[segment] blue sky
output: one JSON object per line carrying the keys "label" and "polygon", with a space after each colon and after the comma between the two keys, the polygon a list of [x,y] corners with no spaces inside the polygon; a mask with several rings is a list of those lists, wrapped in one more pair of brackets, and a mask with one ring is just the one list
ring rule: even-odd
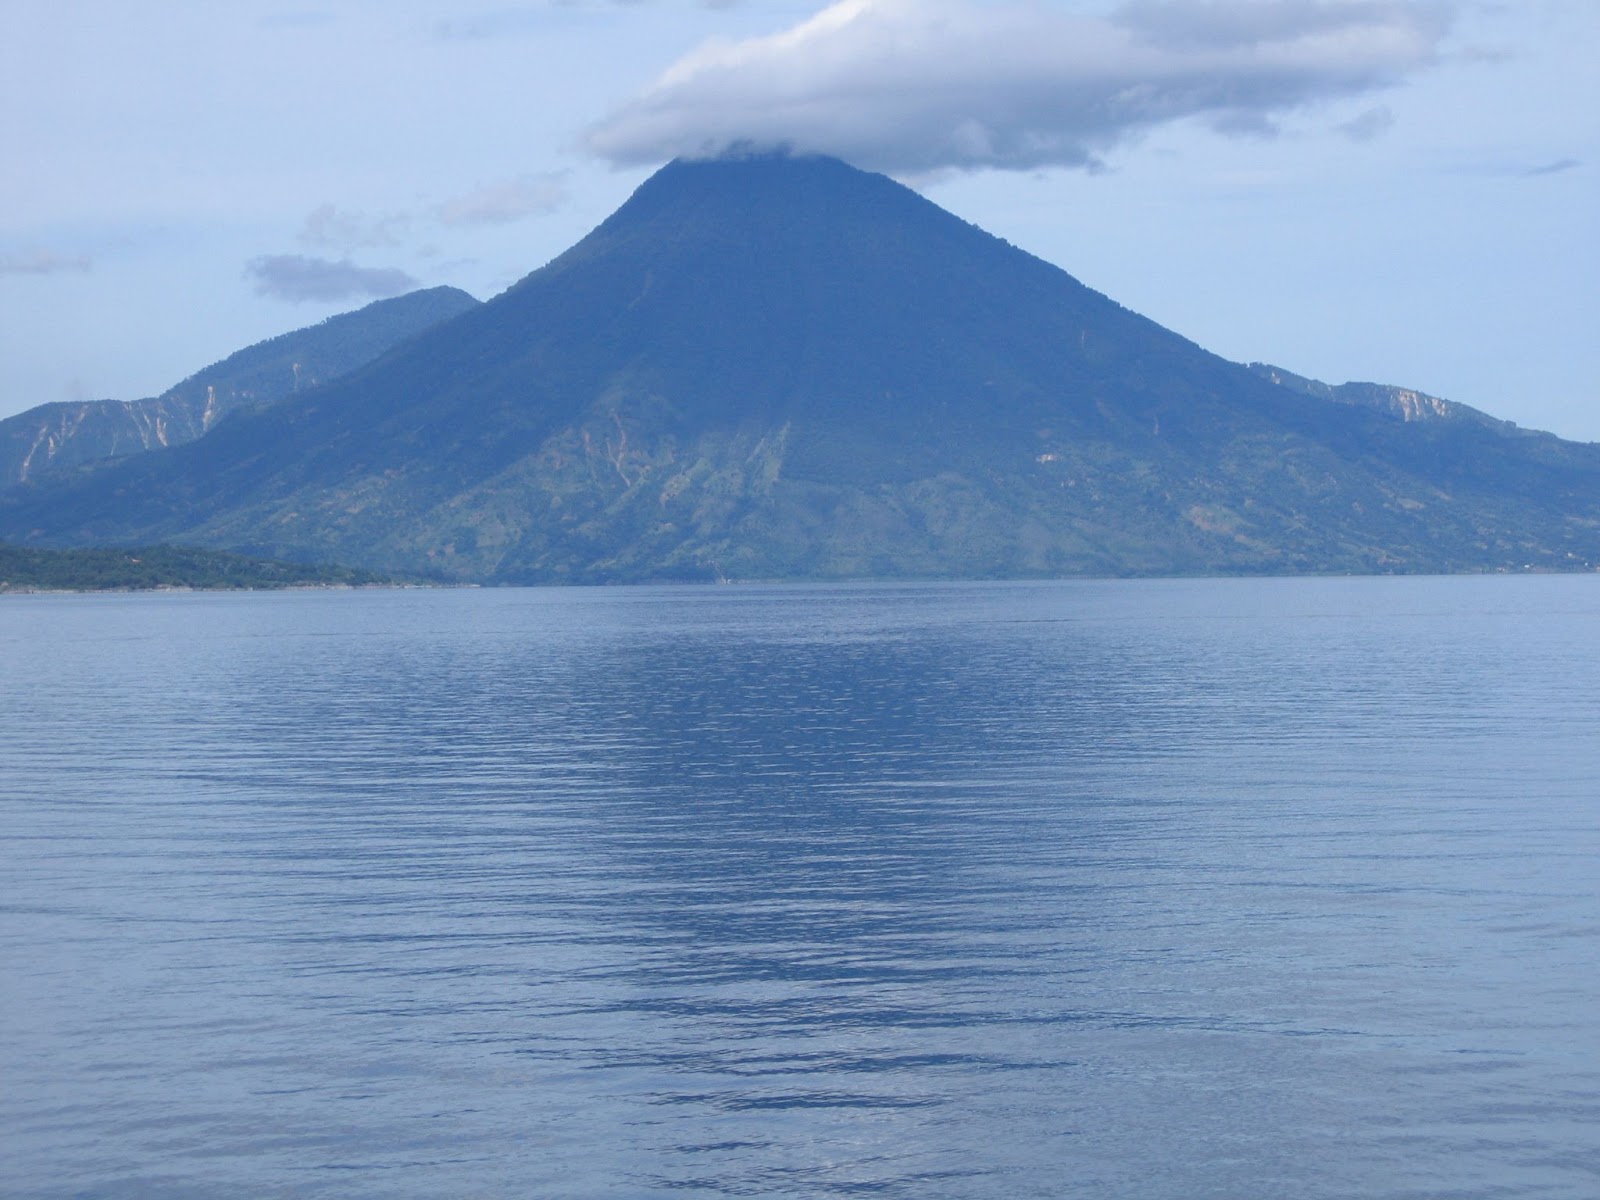
{"label": "blue sky", "polygon": [[486,299],[578,240],[666,158],[742,142],[781,142],[895,173],[941,204],[1216,352],[1338,382],[1356,378],[1411,386],[1566,436],[1600,441],[1600,70],[1600,5],[1590,0],[1115,0],[847,0],[843,3],[362,0],[202,3],[185,0],[5,0],[0,30],[0,417],[51,400],[150,396],[238,348],[412,285],[454,284]]}

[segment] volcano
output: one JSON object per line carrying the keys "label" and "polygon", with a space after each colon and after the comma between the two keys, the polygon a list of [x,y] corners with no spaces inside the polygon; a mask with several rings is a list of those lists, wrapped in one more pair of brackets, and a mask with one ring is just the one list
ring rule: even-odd
{"label": "volcano", "polygon": [[497,584],[714,579],[963,578],[1221,573],[1406,572],[1591,568],[1600,558],[1600,449],[1485,420],[1415,420],[1218,358],[890,180],[827,158],[755,157],[668,164],[582,242],[494,299],[433,327],[341,379],[225,419],[199,440],[9,492],[0,503],[0,538],[50,545],[179,543]]}

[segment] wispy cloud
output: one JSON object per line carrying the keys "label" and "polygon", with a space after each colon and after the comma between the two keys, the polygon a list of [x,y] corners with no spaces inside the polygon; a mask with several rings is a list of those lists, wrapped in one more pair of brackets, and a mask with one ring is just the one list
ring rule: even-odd
{"label": "wispy cloud", "polygon": [[1525,177],[1540,177],[1563,173],[1578,168],[1583,165],[1580,160],[1568,157],[1560,159],[1544,164],[1524,169],[1519,173]]}
{"label": "wispy cloud", "polygon": [[585,141],[592,153],[621,165],[644,165],[677,156],[706,157],[740,147],[835,154],[867,167],[904,173],[980,168],[1095,167],[1106,152],[1158,126],[1186,119],[1201,119],[1223,134],[1269,135],[1283,116],[1312,104],[1361,95],[1401,82],[1433,62],[1452,21],[1452,5],[1383,0],[1135,0],[1102,17],[1076,15],[1052,5],[1014,0],[842,0],[790,29],[766,37],[708,43],[670,67],[650,88],[590,130]]}
{"label": "wispy cloud", "polygon": [[291,302],[332,302],[357,298],[380,298],[400,294],[418,287],[418,281],[406,272],[396,268],[372,268],[359,266],[347,259],[334,260],[296,255],[269,255],[250,260],[245,272],[254,282],[257,294]]}
{"label": "wispy cloud", "polygon": [[[528,4],[464,13],[436,22],[432,27],[432,36],[438,41],[472,41],[528,35],[549,28],[552,23],[566,15],[592,10],[644,7],[653,0],[546,0],[541,4]],[[696,7],[715,10],[737,8],[744,0],[693,0]]]}
{"label": "wispy cloud", "polygon": [[1394,125],[1396,120],[1392,110],[1385,106],[1378,106],[1365,110],[1350,120],[1337,125],[1337,130],[1352,140],[1359,142],[1366,142],[1374,140],[1390,130]]}
{"label": "wispy cloud", "polygon": [[563,177],[558,172],[522,176],[485,185],[444,202],[434,208],[434,216],[443,225],[452,227],[511,223],[529,216],[555,212],[567,202],[568,194]]}
{"label": "wispy cloud", "polygon": [[312,28],[332,24],[336,19],[332,11],[303,9],[268,13],[258,18],[257,23],[259,27],[267,29],[299,29]]}
{"label": "wispy cloud", "polygon": [[[258,294],[292,302],[327,301],[395,295],[419,286],[417,279],[403,269],[363,267],[352,261],[352,253],[374,249],[403,250],[415,234],[425,242],[410,252],[424,258],[439,256],[439,248],[425,240],[430,231],[507,224],[560,209],[569,199],[563,173],[528,174],[483,185],[414,213],[394,212],[374,217],[325,202],[307,214],[295,239],[306,249],[327,254],[278,254],[255,257],[244,268]],[[30,269],[45,270],[42,261]]]}
{"label": "wispy cloud", "polygon": [[401,247],[415,234],[425,234],[431,226],[456,227],[507,224],[532,216],[555,212],[569,200],[563,172],[524,175],[479,186],[417,212],[392,212],[377,216],[341,208],[331,203],[321,204],[306,216],[297,235],[298,244],[310,250],[333,251],[343,256],[362,249]]}
{"label": "wispy cloud", "polygon": [[464,15],[437,22],[433,27],[433,36],[441,41],[482,40],[529,33],[549,24],[550,16],[548,6],[493,10]]}
{"label": "wispy cloud", "polygon": [[323,204],[307,215],[298,237],[300,244],[312,248],[322,248],[346,251],[361,248],[397,246],[411,219],[403,213],[370,219],[362,213],[341,210],[330,204]]}
{"label": "wispy cloud", "polygon": [[46,249],[34,249],[14,254],[0,254],[0,275],[48,275],[69,272],[88,272],[93,265],[87,257],[62,255]]}
{"label": "wispy cloud", "polygon": [[1548,162],[1532,164],[1512,161],[1465,163],[1449,169],[1453,173],[1482,177],[1509,179],[1538,179],[1567,173],[1585,166],[1582,160],[1571,157],[1563,157]]}

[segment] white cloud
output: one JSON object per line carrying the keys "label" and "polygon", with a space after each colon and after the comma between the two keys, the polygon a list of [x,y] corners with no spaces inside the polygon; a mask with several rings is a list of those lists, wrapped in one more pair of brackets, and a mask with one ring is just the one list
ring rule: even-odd
{"label": "white cloud", "polygon": [[447,226],[489,225],[510,223],[531,215],[545,214],[556,211],[567,201],[568,195],[562,176],[558,172],[523,176],[486,185],[444,202],[435,208],[434,213],[439,222]]}
{"label": "white cloud", "polygon": [[18,274],[46,275],[67,272],[88,272],[91,268],[91,261],[86,257],[61,255],[49,250],[35,249],[19,253],[0,255],[0,276]]}
{"label": "white cloud", "polygon": [[838,155],[861,166],[902,173],[981,168],[1094,167],[1108,150],[1156,126],[1198,118],[1224,134],[1271,134],[1278,118],[1310,104],[1363,94],[1401,82],[1433,61],[1452,20],[1450,6],[1397,0],[1135,0],[1105,16],[1074,15],[1055,5],[1007,0],[842,0],[789,30],[755,39],[711,41],[673,65],[649,88],[588,132],[587,148],[619,165],[646,165],[674,157],[706,157],[743,147]]}
{"label": "white cloud", "polygon": [[395,268],[368,268],[359,266],[346,259],[337,261],[298,255],[271,255],[255,258],[246,266],[246,274],[254,280],[256,293],[264,296],[297,303],[306,301],[333,302],[357,298],[380,298],[400,294],[418,287],[418,281],[403,270]]}

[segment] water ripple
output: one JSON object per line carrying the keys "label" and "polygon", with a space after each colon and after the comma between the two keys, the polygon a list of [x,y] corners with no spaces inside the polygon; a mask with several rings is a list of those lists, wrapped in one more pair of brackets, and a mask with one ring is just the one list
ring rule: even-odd
{"label": "water ripple", "polygon": [[1600,580],[1520,578],[6,598],[0,606],[0,803],[6,819],[0,1192],[39,1197],[651,1195],[1238,1198],[1589,1197],[1600,1193],[1600,903],[1592,884],[1600,834]]}

